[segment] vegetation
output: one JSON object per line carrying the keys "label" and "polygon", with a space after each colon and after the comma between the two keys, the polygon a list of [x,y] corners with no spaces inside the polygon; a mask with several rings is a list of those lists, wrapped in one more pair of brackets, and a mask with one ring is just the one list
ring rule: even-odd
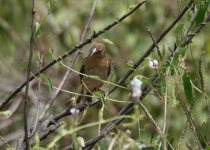
{"label": "vegetation", "polygon": [[[125,0],[117,1],[82,0],[78,1],[70,0],[66,1],[52,0],[9,0],[5,1],[0,0],[0,82],[0,149],[30,149],[34,150],[61,149],[130,149],[210,149],[210,106],[209,102],[210,90],[209,79],[210,61],[210,29],[209,25],[210,17],[210,0],[169,0],[161,1],[147,0],[143,1],[137,0],[129,1]],[[104,84],[100,91],[95,91],[89,104],[75,105],[74,102],[80,94],[81,86],[79,75],[81,75],[79,71],[83,58],[87,56],[92,41],[104,42],[107,49],[107,54],[112,63],[112,70],[109,79]],[[92,78],[101,79],[95,76],[89,76]]]}

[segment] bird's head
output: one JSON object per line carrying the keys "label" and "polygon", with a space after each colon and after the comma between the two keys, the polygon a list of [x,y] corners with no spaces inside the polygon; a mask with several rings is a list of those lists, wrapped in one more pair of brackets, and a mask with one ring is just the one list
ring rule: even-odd
{"label": "bird's head", "polygon": [[103,43],[95,42],[94,42],[91,47],[90,51],[89,56],[95,56],[100,57],[101,56],[105,56],[105,53],[106,49],[104,44]]}

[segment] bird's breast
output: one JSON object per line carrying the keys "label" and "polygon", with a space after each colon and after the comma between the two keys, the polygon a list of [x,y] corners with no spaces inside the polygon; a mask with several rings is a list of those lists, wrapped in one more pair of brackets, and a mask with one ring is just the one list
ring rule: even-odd
{"label": "bird's breast", "polygon": [[100,77],[102,79],[107,79],[108,77],[108,73],[109,65],[108,58],[107,60],[104,56],[103,58],[91,58],[87,59],[87,61],[85,65],[85,73],[89,75],[94,75]]}

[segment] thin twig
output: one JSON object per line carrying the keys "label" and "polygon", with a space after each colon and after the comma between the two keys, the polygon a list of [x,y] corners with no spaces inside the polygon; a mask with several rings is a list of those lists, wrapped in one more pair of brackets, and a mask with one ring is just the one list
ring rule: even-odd
{"label": "thin twig", "polygon": [[[89,149],[94,146],[95,143],[104,137],[104,134],[101,134],[97,136],[87,142],[86,143],[86,147],[83,149]],[[108,129],[110,130],[107,130],[106,134],[110,131],[121,122],[123,121],[123,119],[119,119],[115,121],[105,127],[104,130]],[[123,115],[124,115],[131,112],[133,108],[133,105],[131,104],[129,104],[123,108],[121,112],[123,112],[118,114]],[[203,23],[202,23],[196,28],[194,33],[198,34],[197,33],[207,24],[205,23],[209,22],[210,18],[210,14],[204,21]],[[184,43],[180,45],[183,47],[185,46],[190,43],[188,42],[184,41],[186,42],[182,42]],[[194,34],[194,36],[189,36],[187,39],[187,41],[189,41],[193,40],[191,39],[196,35]],[[174,52],[175,52],[177,48],[175,46]],[[148,87],[147,91],[150,90],[148,86],[147,89]],[[156,77],[153,78],[156,79]],[[111,130],[109,129],[112,128]]]}
{"label": "thin twig", "polygon": [[151,31],[148,27],[147,30],[153,42],[154,43],[157,50],[158,56],[159,56],[161,61],[163,61],[163,57],[160,51],[158,44],[155,39],[151,32]]}
{"label": "thin twig", "polygon": [[[58,91],[58,89],[63,92],[66,93],[79,96],[90,97],[93,99],[93,98],[96,99],[99,97],[92,95],[87,95],[76,92],[72,92],[67,90],[61,89],[57,88],[59,87],[52,86],[52,88],[57,89]],[[110,98],[105,97],[105,100],[107,100],[120,103],[128,103],[130,102],[124,101],[122,101]],[[42,84],[48,85],[49,84],[45,81],[44,81],[41,79],[37,77],[36,78],[40,81],[41,81]],[[110,84],[112,84],[111,81]],[[127,89],[126,87],[125,89]]]}
{"label": "thin twig", "polygon": [[4,136],[3,138],[0,134],[0,140],[7,146],[8,150],[13,150],[13,149],[7,142],[4,138]]}
{"label": "thin twig", "polygon": [[[91,145],[99,140],[105,136],[105,134],[112,130],[112,129],[124,120],[125,119],[118,119],[114,121],[106,126],[103,131],[105,131],[105,133],[101,134],[90,140],[91,141],[86,142],[86,148],[87,148]],[[175,25],[182,17],[187,11],[189,9],[193,2],[193,0],[191,0],[184,8],[181,13],[177,16],[170,26],[160,35],[159,40],[155,40],[158,42],[163,39],[163,38]],[[152,50],[155,46],[154,42],[145,53],[135,64],[137,65],[133,66],[137,68],[138,63],[140,65],[143,61],[152,51]],[[133,109],[133,103],[130,103],[124,107],[119,113],[119,115],[126,114],[130,113]],[[65,110],[57,116],[54,117],[53,120],[58,120],[66,116],[72,115],[71,114],[69,111],[69,109],[67,109]],[[98,103],[99,101],[100,100],[96,100],[89,105],[83,105],[79,108],[80,112],[85,110],[88,107],[90,107]],[[120,80],[117,82],[118,84],[123,82],[132,72],[129,71],[125,74],[127,75],[122,76]],[[144,91],[145,95],[149,92],[151,88],[149,87],[145,87],[143,91]],[[113,92],[113,91],[118,87],[112,86],[113,88],[109,90],[109,94]],[[155,75],[152,80],[154,82],[156,82],[157,78],[157,75]],[[49,125],[54,123],[50,121]]]}
{"label": "thin twig", "polygon": [[78,73],[76,74],[81,75],[85,77],[91,78],[96,80],[101,81],[104,83],[111,85],[116,86],[119,88],[126,90],[128,90],[126,87],[119,85],[116,84],[106,80],[104,80],[97,76],[92,75],[88,75],[75,70],[71,68],[66,65],[61,61],[60,62],[63,66],[67,68],[73,72]]}
{"label": "thin twig", "polygon": [[28,97],[29,82],[30,78],[31,66],[33,55],[33,49],[35,38],[35,0],[32,0],[32,15],[31,30],[30,45],[30,49],[28,63],[27,71],[26,88],[24,98],[24,129],[26,150],[29,150],[30,148],[30,142],[28,136],[28,126],[27,119]]}
{"label": "thin twig", "polygon": [[[118,19],[117,19],[112,23],[107,26],[103,29],[97,32],[94,32],[91,37],[86,39],[85,41],[80,44],[77,45],[70,50],[66,52],[61,56],[56,59],[55,59],[41,69],[33,75],[36,75],[29,78],[29,81],[31,81],[36,77],[38,76],[43,72],[58,62],[64,59],[73,53],[77,50],[81,48],[89,43],[91,43],[91,41],[112,28],[117,25],[117,24],[121,22],[133,13],[148,0],[144,0],[136,5],[125,14],[121,17]],[[27,82],[25,81],[17,88],[13,92],[9,97],[2,102],[0,106],[0,110],[1,110],[10,102],[13,97],[17,94],[25,87]]]}
{"label": "thin twig", "polygon": [[173,148],[164,135],[164,134],[161,130],[157,123],[155,121],[152,116],[148,111],[146,107],[145,107],[141,101],[139,103],[142,109],[145,113],[149,119],[155,127],[162,140],[163,144],[163,149],[166,150],[167,150],[167,144],[166,143],[168,142],[172,149],[173,149]]}
{"label": "thin twig", "polygon": [[[190,7],[194,1],[195,0],[190,0],[181,12],[170,25],[167,29],[162,32],[159,37],[155,40],[156,42],[156,44],[154,43],[149,47],[141,58],[136,61],[136,64],[135,62],[132,69],[131,69],[127,72],[118,80],[117,84],[120,85],[130,76],[139,65],[143,62],[146,57],[148,57],[155,47],[168,33],[176,24],[183,16],[187,11]],[[112,86],[112,87],[109,91],[109,93],[113,92],[117,87],[116,86]]]}
{"label": "thin twig", "polygon": [[181,97],[180,100],[179,100],[183,109],[183,111],[184,111],[189,123],[196,138],[196,142],[197,141],[200,143],[198,144],[201,149],[201,147],[204,148],[208,145],[206,140],[199,130],[197,126],[192,118],[192,116],[190,112],[187,108],[183,100],[182,99]]}
{"label": "thin twig", "polygon": [[[182,132],[177,145],[177,149],[181,149],[179,148],[183,141],[185,134],[186,133],[189,122],[189,121],[187,118],[185,125],[185,126]],[[191,114],[193,107],[192,105],[189,111]]]}
{"label": "thin twig", "polygon": [[[86,143],[87,145],[86,149],[87,148],[91,147],[90,146],[89,144],[91,143],[95,143],[96,142],[102,138],[107,134],[116,126],[123,121],[123,119],[120,119],[116,120],[110,124],[105,127],[105,128],[107,132],[105,132],[105,133],[98,136],[93,139],[95,140],[90,140],[92,141]],[[133,104],[131,103],[129,104],[122,109],[119,114],[125,114],[130,113],[133,109]],[[195,31],[198,31],[195,33],[198,33],[201,29],[202,28],[203,28],[205,24],[202,24],[196,28]],[[147,86],[144,91],[145,91],[146,94],[150,89]],[[189,43],[184,42],[182,45],[183,46],[185,46],[190,43],[188,42]],[[210,14],[205,21],[203,22],[208,22],[209,20]],[[191,36],[187,39],[189,40],[193,40],[191,39],[195,36]],[[97,101],[96,101],[93,103],[92,104],[93,106],[95,102],[96,105]],[[158,76],[154,77],[154,80],[158,78],[156,77]],[[175,53],[176,49],[176,47],[174,50]],[[93,146],[92,144],[91,148]]]}
{"label": "thin twig", "polygon": [[40,141],[41,141],[47,138],[47,136],[54,132],[54,131],[63,125],[62,121],[61,123],[59,123],[54,126],[52,127],[54,128],[50,128],[46,131],[44,131],[44,133],[40,135]]}
{"label": "thin twig", "polygon": [[121,134],[117,134],[111,141],[107,149],[108,150],[113,150],[114,145],[120,135]]}
{"label": "thin twig", "polygon": [[[109,124],[102,130],[101,134],[86,142],[85,145],[86,145],[84,149],[89,149],[94,146],[95,143],[104,137],[115,127],[121,123],[124,119],[116,119],[116,120]],[[126,105],[119,113],[118,115],[120,116],[121,115],[125,115],[131,112],[133,109],[134,104],[133,103],[129,103],[131,104]],[[202,24],[201,24],[195,29],[196,33],[195,31],[196,34],[205,26],[208,21],[209,23],[210,17],[210,15],[209,14]],[[143,97],[149,92],[151,88],[149,87],[144,87],[143,92]],[[189,44],[190,42],[185,42],[187,41],[183,42],[181,46],[183,47]],[[152,80],[155,83],[157,79],[157,77],[159,76],[155,75]],[[193,36],[189,36],[187,39],[190,41],[192,40],[195,35]],[[173,52],[175,53],[177,49],[177,48],[175,45]],[[95,104],[92,103],[92,105],[94,105],[98,102],[96,101],[94,102]],[[169,61],[171,57],[170,55],[169,59]],[[191,4],[191,1],[190,2]]]}
{"label": "thin twig", "polygon": [[210,21],[210,13],[206,18],[201,24],[197,26],[193,33],[189,34],[186,38],[185,42],[181,44],[181,47],[183,47],[192,42],[193,37],[198,33],[199,33],[202,28]]}
{"label": "thin twig", "polygon": [[[192,27],[196,20],[198,13],[198,11],[196,11],[190,21],[189,25],[188,25],[184,34],[187,39],[189,33],[192,28]],[[178,150],[179,148],[179,147],[181,144],[183,140],[184,136],[186,132],[189,121],[189,119],[187,119],[185,126],[183,130],[177,146]],[[190,115],[192,109],[192,105],[189,112]],[[202,93],[200,90],[198,91]],[[193,85],[192,81],[191,84]]]}
{"label": "thin twig", "polygon": [[189,33],[192,28],[192,27],[196,20],[198,13],[198,11],[196,11],[191,19],[189,24],[186,29],[185,34],[184,32],[185,37],[187,37]]}
{"label": "thin twig", "polygon": [[[67,80],[72,71],[69,69],[68,69],[63,78],[61,81],[61,82],[58,87],[58,88],[52,96],[52,98],[47,104],[44,110],[39,119],[40,120],[42,120],[46,114],[53,103],[60,92],[60,88],[61,90],[64,84]],[[90,14],[87,22],[84,28],[84,30],[82,34],[81,39],[79,44],[82,44],[80,43],[84,42],[86,36],[94,13],[98,0],[96,0],[93,2],[93,6],[92,6]],[[72,68],[75,63],[76,63],[77,59],[78,58],[80,53],[78,49],[74,55],[73,58],[72,62],[69,64],[69,68]]]}
{"label": "thin twig", "polygon": [[[84,149],[87,150],[91,149],[97,142],[103,138],[111,131],[123,121],[125,119],[119,118],[121,119],[117,119],[110,123],[105,127],[104,128],[99,135],[96,136],[85,143],[85,145]],[[134,107],[133,108],[134,104],[135,103],[130,103],[123,108],[121,110],[118,114],[118,116],[120,116],[124,114],[128,114],[132,112]],[[148,94],[151,89],[151,87],[147,86],[142,89],[143,94],[141,98],[139,99],[143,100],[144,97]],[[157,76],[155,75],[152,79],[152,83],[155,84],[156,84],[157,80]]]}
{"label": "thin twig", "polygon": [[[168,89],[167,91],[167,84],[165,88],[166,88],[165,90],[164,103],[164,120],[163,131],[164,136],[165,134],[166,129],[167,115],[167,93]],[[162,143],[159,144],[159,150],[161,147]],[[164,147],[166,147],[165,145]],[[166,144],[166,143],[165,142],[165,144]]]}
{"label": "thin twig", "polygon": [[[40,107],[40,100],[41,96],[40,98],[41,90],[40,92],[41,88],[41,81],[38,82],[37,98],[37,102],[36,115],[34,123],[33,130],[29,136],[30,139],[35,133],[37,129],[37,126],[39,121]],[[43,61],[43,55],[41,55],[39,62],[39,68],[41,68]]]}
{"label": "thin twig", "polygon": [[[194,34],[188,35],[188,36],[186,40],[181,44],[181,47],[184,47],[190,43],[195,35],[199,33],[202,28],[210,21],[210,15],[208,15],[204,21],[197,27],[196,28],[193,33]],[[94,146],[95,143],[104,137],[104,134],[101,134],[97,136],[90,140],[86,142],[86,147],[83,149],[89,149]],[[119,119],[115,121],[114,121],[110,124],[107,125],[104,129],[104,130],[108,129],[110,130],[107,130],[106,134],[110,131],[116,126],[124,120],[125,119]],[[133,110],[133,105],[132,103],[127,105],[120,111],[119,115],[125,115],[129,113]],[[145,96],[150,89],[150,87],[144,87],[146,88],[142,91],[148,91],[143,93],[145,93]],[[157,75],[153,77],[153,81],[157,80]],[[177,47],[175,47],[173,51],[175,53],[177,49]],[[192,1],[190,1],[187,5],[190,3],[191,6],[192,2],[191,4]],[[188,9],[190,7],[189,5]],[[185,11],[187,11],[186,9]]]}
{"label": "thin twig", "polygon": [[[54,132],[60,127],[64,124],[62,122],[57,124],[56,124],[53,126],[47,129],[42,130],[38,133],[41,133],[39,135],[40,141],[42,141],[48,137],[48,135],[49,135]],[[35,141],[32,141],[31,143],[32,147],[35,143]]]}
{"label": "thin twig", "polygon": [[[49,126],[55,124],[55,122],[56,122],[62,118],[66,116],[75,115],[70,111],[71,109],[72,108],[68,108],[66,109],[60,113],[56,115],[52,118],[50,118],[49,117],[47,126]],[[94,100],[96,101],[93,101],[87,105],[86,104],[82,105],[80,105],[80,106],[76,108],[79,112],[83,112],[85,110],[89,107],[93,106],[98,103],[98,100]]]}

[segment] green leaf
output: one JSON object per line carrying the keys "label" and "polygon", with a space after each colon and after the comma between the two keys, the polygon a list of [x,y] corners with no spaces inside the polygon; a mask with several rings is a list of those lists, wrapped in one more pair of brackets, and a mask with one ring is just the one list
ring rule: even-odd
{"label": "green leaf", "polygon": [[7,147],[7,150],[15,150],[15,149],[11,147]]}
{"label": "green leaf", "polygon": [[40,142],[39,135],[36,131],[35,135],[35,139],[34,137],[35,141],[35,146],[39,147]]}
{"label": "green leaf", "polygon": [[198,25],[202,22],[203,22],[205,15],[207,11],[208,6],[210,2],[210,0],[206,1],[207,0],[200,0],[199,8],[197,17],[196,18],[196,25]]}
{"label": "green leaf", "polygon": [[100,99],[98,100],[102,100],[101,101],[105,107],[106,108],[107,108],[106,105],[105,97],[105,93],[102,91],[98,91],[94,92],[94,95]]}
{"label": "green leaf", "polygon": [[54,57],[54,53],[53,55],[54,52],[52,51],[54,50],[49,48],[48,50],[49,54],[53,59]]}
{"label": "green leaf", "polygon": [[130,60],[125,64],[130,68],[132,68],[134,63],[132,62],[134,61]]}
{"label": "green leaf", "polygon": [[40,37],[41,33],[41,28],[40,30],[41,25],[37,22],[35,24],[35,38],[38,39]]}
{"label": "green leaf", "polygon": [[210,146],[208,146],[204,149],[206,150],[210,150]]}
{"label": "green leaf", "polygon": [[47,7],[49,13],[51,10],[51,6],[50,2],[47,2]]}
{"label": "green leaf", "polygon": [[48,87],[50,91],[51,93],[53,89],[52,83],[49,77],[47,77],[49,76],[43,73],[40,75],[43,80],[47,82]]}
{"label": "green leaf", "polygon": [[183,42],[184,34],[184,24],[179,24],[176,28],[175,32],[177,45],[181,44]]}
{"label": "green leaf", "polygon": [[189,75],[188,75],[186,71],[182,77],[184,89],[185,95],[187,100],[191,105],[193,102],[193,94],[192,85],[191,84]]}
{"label": "green leaf", "polygon": [[159,88],[160,92],[160,93],[163,97],[166,93],[166,80],[162,79],[164,78],[163,76],[161,81],[160,84],[160,90]]}
{"label": "green leaf", "polygon": [[112,45],[113,45],[113,42],[108,39],[102,39],[104,43],[106,43]]}
{"label": "green leaf", "polygon": [[7,117],[8,118],[12,115],[11,111],[0,111],[0,116]]}
{"label": "green leaf", "polygon": [[177,64],[179,60],[179,54],[180,53],[176,52],[173,57],[171,63],[172,66],[177,67]]}
{"label": "green leaf", "polygon": [[56,4],[55,0],[47,0],[47,5],[48,13],[51,13],[55,8]]}
{"label": "green leaf", "polygon": [[183,58],[185,54],[186,53],[186,49],[182,47],[179,47],[178,52]]}
{"label": "green leaf", "polygon": [[174,69],[172,70],[177,71],[177,65],[179,62],[180,57],[184,57],[185,53],[186,53],[186,49],[181,47],[179,47],[177,51],[175,53],[172,59],[171,64],[170,63],[171,69]]}

